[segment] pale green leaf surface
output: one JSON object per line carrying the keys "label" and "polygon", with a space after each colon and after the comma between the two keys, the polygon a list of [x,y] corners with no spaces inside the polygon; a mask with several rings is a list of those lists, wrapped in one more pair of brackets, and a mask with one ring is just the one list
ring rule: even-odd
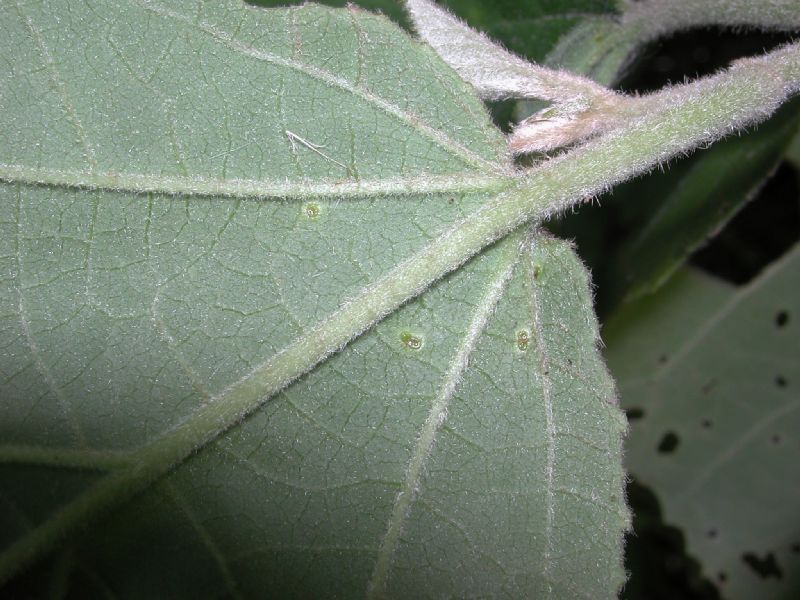
{"label": "pale green leaf surface", "polygon": [[[398,263],[482,200],[459,189],[468,175],[452,180],[453,193],[432,201],[426,194],[355,201],[312,197],[308,203],[134,195],[110,192],[3,186],[4,253],[13,288],[6,296],[9,328],[34,367],[44,374],[23,394],[44,397],[83,378],[85,387],[114,400],[123,411],[92,406],[94,395],[78,400],[67,420],[42,403],[30,407],[80,441],[82,427],[96,427],[94,447],[131,446],[161,431],[176,407],[162,405],[163,395],[180,398],[188,409],[202,397],[229,385]],[[345,170],[284,135],[289,124],[331,156],[339,156],[332,139],[351,148],[352,170],[366,179],[386,172],[430,179],[430,172],[465,173],[464,159],[432,140],[445,124],[491,160],[502,161],[503,143],[466,87],[429,52],[369,13],[337,13],[318,7],[273,12],[243,9],[248,30],[288,29],[287,21],[306,21],[312,40],[320,34],[320,21],[332,29],[326,49],[308,55],[345,62],[345,70],[359,54],[355,45],[348,51],[340,46],[371,27],[382,27],[382,46],[422,54],[422,66],[393,72],[394,82],[384,82],[378,55],[363,61],[377,61],[364,75],[391,96],[394,106],[419,101],[414,111],[430,111],[431,136],[364,100],[362,107],[338,85],[331,89],[303,63],[273,71],[272,63],[231,49],[211,34],[206,24],[189,39],[212,45],[205,53],[195,53],[183,39],[192,26],[160,6],[155,13],[133,4],[127,9],[139,11],[140,30],[128,34],[129,53],[144,39],[154,55],[152,69],[174,96],[199,106],[180,112],[187,123],[173,128],[173,120],[158,118],[164,102],[154,102],[153,113],[131,114],[149,88],[134,78],[127,80],[135,102],[126,103],[115,76],[110,94],[61,93],[38,62],[25,78],[22,63],[14,67],[22,87],[36,76],[41,78],[38,92],[3,87],[5,109],[2,150],[14,157],[1,162],[34,171],[41,169],[73,173],[90,184],[93,176],[75,150],[87,125],[70,127],[61,140],[49,125],[74,120],[96,123],[98,137],[109,124],[93,104],[119,103],[117,119],[130,119],[132,129],[117,125],[106,146],[87,136],[100,171],[100,162],[131,161],[107,171],[141,176],[152,161],[159,176],[169,170],[178,184],[189,190],[193,174],[223,186],[238,177],[256,181],[268,193],[288,180],[307,182],[342,176]],[[102,74],[81,66],[88,44],[100,44],[101,34],[84,35],[81,27],[69,40],[77,49],[62,54],[78,63],[61,69],[98,76],[95,82],[82,81],[81,88],[96,89],[103,84]],[[235,98],[211,102],[217,89],[202,77],[187,88],[180,80],[209,67],[213,61]],[[152,397],[153,423],[142,422],[131,429],[126,399]],[[116,389],[107,373],[131,370],[149,378],[146,389]],[[199,162],[182,174],[187,163],[170,154],[170,133],[181,128],[181,146]],[[2,422],[13,435],[30,435],[23,422],[33,422],[14,408]],[[136,344],[110,348],[107,331],[132,327]],[[40,142],[27,142],[21,125],[41,119],[49,126]],[[124,13],[105,34],[110,40],[122,21],[130,29],[138,19]],[[162,152],[149,141],[142,147],[133,139],[140,129],[165,147]],[[12,104],[22,93],[36,97],[51,92],[36,105]],[[11,14],[21,25],[17,47],[24,41],[30,19]],[[174,364],[167,386],[159,385],[166,361]],[[125,80],[128,64],[121,58],[112,73]],[[74,109],[63,105],[68,97],[84,99],[88,104]],[[427,65],[431,69],[425,89],[413,79],[424,75]],[[34,429],[56,444],[65,441],[47,434],[38,422]],[[146,71],[147,55],[135,53],[138,68]],[[273,106],[265,106],[265,90],[282,89],[272,95]],[[44,104],[63,114],[56,116],[38,113]],[[175,62],[160,64],[168,46]],[[21,57],[36,64],[35,48]],[[198,122],[198,110],[217,113]],[[82,298],[82,302],[53,302],[54,298]],[[188,68],[180,63],[194,56],[198,64]],[[325,70],[320,77],[340,77]],[[415,122],[411,112],[397,110]]]}
{"label": "pale green leaf surface", "polygon": [[[262,597],[270,591],[285,597],[614,597],[622,582],[621,535],[628,522],[619,452],[625,423],[615,405],[613,386],[599,356],[586,274],[569,246],[546,237],[512,234],[357,338],[364,328],[427,285],[424,248],[509,184],[505,142],[470,89],[430,51],[382,18],[357,10],[335,10],[314,6],[264,11],[234,3],[134,2],[79,4],[58,10],[45,3],[4,3],[0,52],[8,76],[0,94],[0,432],[2,578],[69,538],[52,577],[78,597]],[[293,383],[284,386],[353,338],[348,346]],[[231,426],[277,390],[282,390],[247,419]],[[406,278],[394,288],[389,273]],[[22,588],[46,571],[35,570]]]}
{"label": "pale green leaf surface", "polygon": [[[645,298],[624,308],[604,329],[609,365],[619,383],[622,406],[639,413],[631,425],[626,454],[629,469],[659,496],[666,522],[685,530],[688,552],[700,560],[707,576],[714,579],[725,598],[794,599],[800,580],[797,545],[800,541],[800,521],[798,517],[797,455],[800,448],[800,407],[796,386],[800,382],[798,332],[800,273],[800,250],[796,247],[747,286],[737,289],[693,272],[680,272],[654,298]],[[754,562],[766,570],[759,576]]]}
{"label": "pale green leaf surface", "polygon": [[[353,4],[367,10],[385,15],[408,30],[411,31],[411,25],[402,3],[395,0],[359,0],[355,2],[351,2],[347,0],[322,0],[319,4],[340,8]],[[265,7],[284,7],[290,5],[299,5],[304,3],[303,0],[247,0],[248,4]]]}
{"label": "pale green leaf surface", "polygon": [[[155,487],[105,525],[82,552],[90,566],[121,589],[148,595],[166,589],[177,595],[193,595],[214,586],[224,592],[226,571],[236,592],[247,598],[281,591],[281,597],[361,597],[374,576],[376,555],[390,557],[386,583],[389,597],[541,597],[552,584],[553,597],[611,597],[620,580],[618,539],[613,531],[625,517],[620,498],[622,474],[598,476],[620,459],[607,448],[618,448],[623,420],[611,403],[614,390],[594,349],[596,326],[577,311],[565,318],[565,305],[575,309],[588,303],[585,275],[571,250],[564,243],[543,239],[530,251],[518,256],[515,246],[498,247],[409,305],[291,387],[247,421],[178,469],[168,482]],[[488,319],[468,356],[469,364],[449,397],[443,395],[465,341],[463,331],[482,318]],[[430,450],[419,446],[427,427],[440,421],[439,414],[447,414]],[[419,494],[406,515],[395,516],[394,504],[414,489]],[[425,339],[421,350],[409,350],[400,339],[409,328]],[[386,531],[396,518],[402,527],[394,545],[387,545]],[[531,345],[520,351],[517,332],[531,331]],[[422,469],[413,477],[409,464],[414,456],[422,457]],[[592,536],[575,528],[591,522]],[[371,388],[381,385],[378,398]]]}

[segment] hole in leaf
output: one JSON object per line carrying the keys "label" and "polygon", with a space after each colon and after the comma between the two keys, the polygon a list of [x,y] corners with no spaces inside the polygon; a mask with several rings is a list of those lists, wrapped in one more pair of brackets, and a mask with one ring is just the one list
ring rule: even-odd
{"label": "hole in leaf", "polygon": [[795,543],[790,546],[791,552],[792,552],[796,554],[800,554],[800,543]]}
{"label": "hole in leaf", "polygon": [[678,436],[675,432],[670,431],[670,432],[665,433],[660,442],[657,449],[659,453],[666,454],[671,453],[675,451],[679,444],[680,440]]}
{"label": "hole in leaf", "polygon": [[661,354],[658,359],[658,363],[662,365],[666,364],[668,361],[668,356],[665,354]]}
{"label": "hole in leaf", "polygon": [[714,539],[718,536],[718,532],[716,528],[711,528],[707,530],[706,534],[709,539]]}
{"label": "hole in leaf", "polygon": [[629,408],[625,410],[625,412],[627,417],[629,421],[633,421],[642,419],[645,415],[645,411],[640,408]]}
{"label": "hole in leaf", "polygon": [[770,439],[773,444],[777,445],[781,443],[781,436],[778,434],[773,434]]}
{"label": "hole in leaf", "polygon": [[727,580],[727,574],[724,572],[720,571],[717,576],[718,581],[724,584]]}
{"label": "hole in leaf", "polygon": [[789,320],[789,313],[785,310],[781,310],[776,314],[775,319],[775,323],[776,327],[781,328],[785,327]]}
{"label": "hole in leaf", "polygon": [[775,379],[775,384],[776,382],[777,387],[783,388],[787,387],[788,383],[786,379],[786,378],[781,375],[777,375]]}
{"label": "hole in leaf", "polygon": [[774,553],[770,552],[766,554],[763,559],[759,557],[754,553],[750,552],[742,555],[742,559],[757,575],[763,579],[774,577],[778,579],[782,579],[783,572],[776,560]]}
{"label": "hole in leaf", "polygon": [[408,349],[413,350],[418,350],[422,348],[423,344],[423,337],[415,335],[409,332],[403,332],[400,337],[401,341]]}
{"label": "hole in leaf", "polygon": [[704,419],[701,424],[702,427],[706,429],[710,429],[713,425],[713,423],[711,419]]}

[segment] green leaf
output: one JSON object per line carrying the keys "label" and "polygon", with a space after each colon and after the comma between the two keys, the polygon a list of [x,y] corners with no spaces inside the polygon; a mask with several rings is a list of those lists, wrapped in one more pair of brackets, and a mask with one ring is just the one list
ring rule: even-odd
{"label": "green leaf", "polygon": [[620,537],[629,520],[622,496],[621,436],[625,426],[601,359],[585,271],[569,246],[541,235],[514,232],[429,289],[429,284],[487,243],[482,236],[492,222],[464,225],[510,184],[510,164],[503,139],[472,92],[435,54],[383,18],[355,9],[337,10],[315,6],[262,10],[231,1],[205,4],[143,1],[75,3],[69,11],[33,4],[3,3],[0,51],[10,75],[0,91],[0,254],[3,258],[0,301],[0,505],[0,581],[53,552],[56,560],[14,580],[17,589],[40,595],[39,580],[78,597],[354,597],[536,597],[614,597],[623,580]]}
{"label": "green leaf", "polygon": [[[364,9],[383,14],[410,31],[411,29],[411,24],[403,7],[401,2],[397,0],[359,0],[355,3],[348,0],[323,0],[318,3],[320,4],[333,7],[343,8],[348,6],[354,4]],[[276,7],[284,7],[288,5],[299,5],[304,3],[304,0],[246,0],[248,4],[269,8]]]}
{"label": "green leaf", "polygon": [[626,306],[604,329],[609,366],[619,382],[622,404],[634,418],[627,444],[627,464],[634,475],[656,492],[662,503],[665,522],[684,528],[689,553],[700,559],[708,576],[717,582],[724,598],[794,599],[800,579],[797,556],[800,527],[796,514],[800,496],[796,483],[800,404],[795,388],[800,380],[798,330],[800,271],[800,245],[747,286],[737,289],[690,271],[681,271],[656,295]]}
{"label": "green leaf", "polygon": [[493,38],[501,41],[511,51],[537,62],[542,62],[561,37],[584,21],[592,21],[615,12],[615,3],[611,0],[535,0],[524,2],[512,0],[502,0],[489,3],[478,0],[447,0],[442,3],[466,20],[473,26],[485,31]]}
{"label": "green leaf", "polygon": [[644,222],[635,225],[636,233],[616,251],[618,265],[612,267],[618,278],[612,285],[617,293],[629,299],[657,290],[683,264],[690,254],[715,235],[736,212],[753,197],[778,165],[800,124],[797,102],[791,102],[757,130],[745,136],[724,141],[697,156],[690,166],[682,165],[672,177],[669,173],[655,175],[657,180],[648,183],[636,182],[615,192],[615,202],[624,205],[645,204]]}
{"label": "green leaf", "polygon": [[546,58],[546,64],[559,66],[567,70],[579,72],[604,85],[611,86],[618,83],[626,68],[630,65],[632,54],[641,44],[637,30],[629,30],[617,19],[602,16],[584,20],[579,23],[559,39],[559,43],[550,50]]}

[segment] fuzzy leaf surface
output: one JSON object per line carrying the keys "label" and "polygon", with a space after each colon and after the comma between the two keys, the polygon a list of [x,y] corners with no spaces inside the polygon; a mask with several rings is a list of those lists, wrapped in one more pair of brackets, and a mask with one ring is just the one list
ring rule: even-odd
{"label": "fuzzy leaf surface", "polygon": [[[424,249],[508,185],[509,160],[503,139],[470,89],[426,47],[383,18],[365,12],[314,6],[263,10],[237,3],[141,2],[3,3],[0,51],[9,76],[0,90],[0,436],[2,576],[14,576],[10,589],[34,598],[61,588],[78,597],[442,597],[614,597],[622,582],[621,535],[627,524],[620,450],[624,421],[615,404],[614,387],[599,356],[586,272],[568,244],[540,235],[514,233],[426,290]],[[19,575],[25,553],[37,544],[36,557],[53,556]],[[88,504],[83,520],[60,533],[65,516]]]}

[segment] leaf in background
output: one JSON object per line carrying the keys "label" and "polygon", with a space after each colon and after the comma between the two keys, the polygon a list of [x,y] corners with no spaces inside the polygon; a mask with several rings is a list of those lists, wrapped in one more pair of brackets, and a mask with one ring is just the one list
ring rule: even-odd
{"label": "leaf in background", "polygon": [[800,404],[795,386],[800,382],[798,330],[800,275],[800,247],[796,247],[747,286],[737,289],[687,270],[674,277],[657,295],[626,305],[604,328],[609,366],[619,382],[622,404],[634,418],[626,445],[628,468],[660,497],[666,523],[684,528],[688,552],[702,561],[707,575],[719,585],[723,597],[733,599],[788,600],[795,597],[800,581],[798,562],[800,531],[797,508],[800,503],[800,490],[797,486],[797,455],[800,448]]}
{"label": "leaf in background", "polygon": [[622,582],[621,535],[627,524],[620,451],[624,420],[614,403],[614,389],[596,350],[597,336],[585,272],[569,246],[546,237],[511,234],[362,335],[362,330],[426,286],[432,257],[424,251],[509,183],[506,144],[469,88],[428,49],[382,18],[354,9],[302,8],[263,10],[232,3],[77,3],[68,11],[37,3],[1,5],[5,33],[0,50],[10,75],[0,90],[0,254],[3,258],[0,301],[1,574],[5,578],[70,535],[51,572],[42,567],[13,582],[22,595],[60,587],[79,597],[263,597],[271,592],[283,598],[449,596],[533,597],[543,594],[612,598]]}
{"label": "leaf in background", "polygon": [[[637,227],[637,232],[616,252],[618,265],[612,268],[618,279],[611,285],[628,300],[656,290],[685,262],[689,255],[717,233],[735,213],[754,196],[777,166],[800,124],[799,103],[793,102],[788,104],[755,132],[717,144],[699,155],[688,170],[682,170],[677,179],[669,178],[671,185],[661,184],[662,193],[650,194],[646,201],[649,206],[657,205],[645,223]],[[635,203],[636,184],[615,194],[615,203]]]}
{"label": "leaf in background", "polygon": [[[355,2],[348,0],[321,0],[318,4],[334,7],[343,8],[348,6],[354,4],[364,9],[383,14],[402,26],[411,31],[411,25],[403,8],[402,3],[398,0],[359,0]],[[305,3],[305,0],[245,0],[249,4],[266,8],[283,7],[290,5],[300,5]]]}
{"label": "leaf in background", "polygon": [[629,65],[633,52],[641,44],[634,31],[629,31],[620,25],[618,21],[607,16],[603,16],[590,19],[585,19],[569,30],[548,53],[544,62],[549,65],[557,65],[567,70],[581,73],[599,83],[610,87],[617,84]]}
{"label": "leaf in background", "polygon": [[480,0],[446,0],[439,3],[450,8],[454,12],[476,28],[486,32],[490,37],[499,41],[508,49],[531,60],[541,63],[557,43],[559,39],[581,22],[604,19],[604,15],[615,15],[616,3],[612,0],[532,0],[525,2],[514,0],[501,0],[491,3]]}
{"label": "leaf in background", "polygon": [[795,169],[800,168],[800,132],[794,136],[787,149],[785,159],[790,162]]}

